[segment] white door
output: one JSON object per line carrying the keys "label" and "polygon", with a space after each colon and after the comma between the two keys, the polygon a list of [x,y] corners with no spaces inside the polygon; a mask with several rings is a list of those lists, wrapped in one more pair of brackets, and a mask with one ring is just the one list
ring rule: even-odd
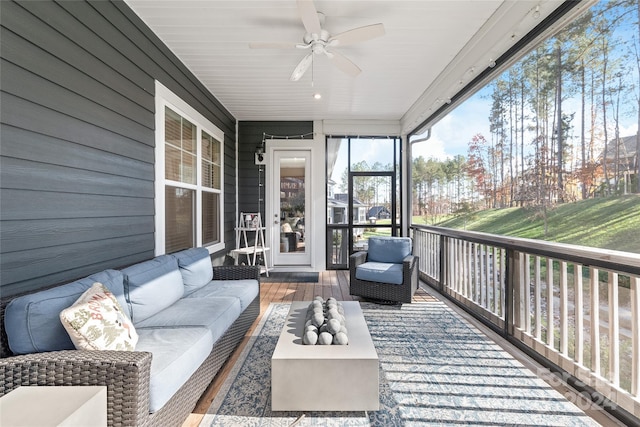
{"label": "white door", "polygon": [[271,167],[272,173],[271,192],[271,212],[266,213],[265,226],[271,226],[271,244],[274,267],[310,266],[313,241],[312,228],[309,221],[313,216],[311,206],[311,150],[288,150],[274,149]]}

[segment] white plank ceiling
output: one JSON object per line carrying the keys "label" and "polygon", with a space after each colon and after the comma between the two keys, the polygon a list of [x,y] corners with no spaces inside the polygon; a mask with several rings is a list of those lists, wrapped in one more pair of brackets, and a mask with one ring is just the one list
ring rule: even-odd
{"label": "white plank ceiling", "polygon": [[[323,55],[316,55],[311,69],[296,83],[289,80],[292,71],[308,51],[297,49],[249,49],[249,42],[301,42],[305,32],[295,0],[125,0],[128,4],[157,35],[238,120],[365,120],[398,121],[406,132],[429,116],[429,110],[438,107],[560,5],[560,0],[413,0],[407,1],[315,0],[316,9],[325,15],[324,28],[334,35],[353,28],[378,23],[384,24],[385,36],[336,49],[363,69],[360,75],[352,77],[339,70]],[[323,96],[320,100],[313,99],[316,92]]]}

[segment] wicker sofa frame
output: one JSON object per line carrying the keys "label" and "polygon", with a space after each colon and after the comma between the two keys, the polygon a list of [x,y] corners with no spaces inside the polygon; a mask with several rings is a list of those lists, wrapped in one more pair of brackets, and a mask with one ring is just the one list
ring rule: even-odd
{"label": "wicker sofa frame", "polygon": [[356,270],[357,266],[367,261],[367,251],[360,251],[351,255],[349,264],[350,272],[350,295],[386,302],[390,302],[411,303],[412,297],[417,290],[418,286],[418,268],[417,270],[418,257],[413,255],[406,256],[403,261],[403,282],[401,285],[361,280],[356,277]]}
{"label": "wicker sofa frame", "polygon": [[[180,426],[192,411],[203,393],[259,315],[260,309],[259,294],[214,345],[209,356],[189,379],[160,410],[152,414],[149,413],[149,382],[152,353],[142,352],[69,350],[13,356],[10,352],[4,327],[4,310],[9,301],[19,295],[0,299],[0,397],[20,386],[107,386],[107,413],[109,426]],[[260,279],[259,266],[224,266],[214,268],[214,280]]]}

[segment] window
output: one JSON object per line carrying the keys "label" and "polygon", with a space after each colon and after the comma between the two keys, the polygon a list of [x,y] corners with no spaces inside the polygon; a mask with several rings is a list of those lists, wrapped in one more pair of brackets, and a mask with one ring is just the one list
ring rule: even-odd
{"label": "window", "polygon": [[223,249],[222,234],[223,215],[222,211],[223,201],[222,151],[224,134],[214,125],[161,84],[156,83],[156,254],[172,253],[186,248],[205,246],[212,253]]}

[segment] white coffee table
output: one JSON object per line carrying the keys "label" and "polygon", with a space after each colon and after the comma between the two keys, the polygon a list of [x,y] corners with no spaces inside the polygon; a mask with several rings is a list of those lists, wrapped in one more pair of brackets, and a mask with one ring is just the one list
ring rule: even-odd
{"label": "white coffee table", "polygon": [[41,427],[60,426],[107,427],[107,386],[21,386],[0,398],[0,425],[17,427],[37,426]]}
{"label": "white coffee table", "polygon": [[271,364],[272,411],[359,411],[379,409],[379,360],[360,307],[359,302],[342,302],[349,341],[349,345],[303,345],[301,338],[309,302],[293,302],[289,313],[273,354]]}

